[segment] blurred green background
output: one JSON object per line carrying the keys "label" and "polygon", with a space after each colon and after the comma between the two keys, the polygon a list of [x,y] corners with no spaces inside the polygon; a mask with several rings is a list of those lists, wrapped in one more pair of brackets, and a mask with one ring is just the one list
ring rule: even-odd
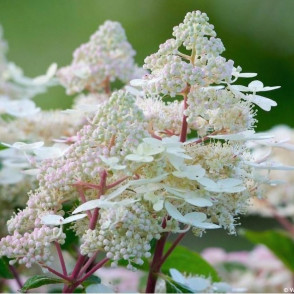
{"label": "blurred green background", "polygon": [[[294,107],[294,90],[293,86],[294,76],[294,0],[183,0],[50,0],[45,1],[31,0],[0,0],[0,22],[4,29],[5,37],[9,44],[9,59],[24,69],[26,75],[31,76],[42,74],[51,62],[57,62],[59,66],[67,65],[71,62],[73,50],[82,43],[88,41],[90,35],[107,19],[114,20],[121,22],[126,31],[129,41],[137,52],[136,60],[142,66],[144,57],[156,51],[160,43],[171,37],[172,28],[182,20],[187,12],[198,9],[207,13],[211,21],[215,25],[218,35],[223,41],[226,48],[225,57],[235,60],[235,65],[240,65],[244,71],[258,73],[258,77],[267,86],[281,85],[282,89],[266,93],[266,96],[275,99],[279,105],[269,113],[259,110],[258,115],[258,130],[265,130],[277,124],[287,124],[294,127],[293,111]],[[249,243],[240,238],[230,237],[222,230],[207,233],[209,238],[193,239],[196,244],[190,244],[195,248],[200,249],[206,246],[223,246],[229,249],[241,249],[248,248]],[[54,108],[66,108],[71,105],[73,97],[66,96],[62,87],[51,88],[48,93],[35,98],[38,104],[47,109]],[[244,223],[246,227],[255,228],[258,221],[259,228],[267,228],[275,226],[275,221],[248,218]],[[190,238],[184,242],[188,243]]]}
{"label": "blurred green background", "polygon": [[[49,64],[55,61],[59,66],[66,65],[70,63],[73,50],[88,39],[98,26],[108,19],[121,22],[126,31],[129,40],[137,52],[136,61],[142,65],[145,56],[156,51],[160,43],[171,37],[172,28],[180,22],[188,11],[197,10],[205,11],[216,28],[218,35],[223,41],[227,49],[225,53],[226,57],[234,60],[236,65],[240,65],[244,71],[257,72],[260,79],[268,86],[282,85],[282,89],[265,94],[269,97],[274,98],[278,103],[278,107],[274,108],[270,114],[260,110],[258,116],[259,121],[258,130],[265,130],[276,124],[282,123],[294,126],[293,112],[294,106],[293,88],[294,74],[294,0],[288,0],[279,1],[275,0],[154,0],[143,1],[139,0],[56,0],[39,1],[35,0],[0,0],[0,23],[4,26],[5,36],[10,45],[9,58],[24,69],[25,73],[32,76],[43,73]],[[64,95],[64,91],[61,87],[50,90],[48,94],[36,98],[37,102],[44,108],[60,107],[65,108],[71,104],[72,99]]]}

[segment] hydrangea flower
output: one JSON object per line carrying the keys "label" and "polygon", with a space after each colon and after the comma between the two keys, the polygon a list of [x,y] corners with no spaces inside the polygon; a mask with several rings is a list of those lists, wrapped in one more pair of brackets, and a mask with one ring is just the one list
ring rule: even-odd
{"label": "hydrangea flower", "polygon": [[[236,217],[246,212],[249,200],[258,193],[260,182],[255,169],[257,162],[252,154],[248,141],[257,142],[270,139],[272,135],[255,133],[255,104],[260,104],[267,111],[274,103],[258,97],[255,92],[273,89],[255,81],[245,89],[230,85],[239,77],[253,77],[255,74],[241,74],[241,67],[233,68],[233,61],[221,57],[224,47],[205,13],[196,11],[187,14],[183,22],[173,30],[173,37],[160,46],[158,51],[145,59],[144,69],[151,71],[141,79],[134,79],[131,84],[142,89],[138,92],[129,89],[116,91],[110,95],[109,83],[117,79],[128,83],[138,72],[133,59],[134,53],[120,24],[108,21],[83,45],[75,51],[72,64],[59,70],[58,75],[68,94],[77,93],[86,90],[92,94],[82,95],[76,100],[75,109],[81,109],[81,105],[98,105],[95,111],[89,112],[77,133],[61,140],[70,146],[58,156],[44,156],[46,149],[35,151],[45,160],[39,163],[38,188],[29,193],[29,199],[25,208],[17,212],[7,223],[9,235],[0,241],[0,256],[5,255],[30,267],[34,262],[48,268],[53,257],[49,244],[64,244],[66,235],[54,225],[74,220],[72,228],[80,240],[79,246],[80,254],[79,261],[83,267],[99,252],[105,252],[104,262],[111,260],[111,266],[115,267],[121,259],[126,260],[128,269],[134,269],[152,256],[151,247],[152,240],[164,245],[168,233],[184,233],[192,227],[192,231],[197,238],[207,229],[227,229],[230,234],[235,234]],[[163,99],[167,96],[174,97],[182,95],[184,101],[167,103]],[[187,133],[193,129],[195,135],[191,142],[187,142]],[[35,145],[17,144],[19,149],[33,149]],[[150,279],[156,277],[156,268],[151,266]],[[64,212],[75,214],[64,220]],[[180,52],[182,45],[191,55]],[[247,89],[254,94],[246,95]],[[86,212],[80,216],[74,216],[81,212]],[[8,245],[13,243],[12,250]]]}
{"label": "hydrangea flower", "polygon": [[67,94],[80,93],[85,89],[91,92],[98,92],[109,87],[109,82],[113,82],[117,79],[125,83],[138,75],[139,77],[144,74],[134,62],[134,58],[135,52],[127,40],[125,32],[120,23],[111,21],[106,21],[90,38],[89,42],[82,45],[76,49],[73,55],[73,60],[71,65],[60,69],[58,72],[58,76],[61,83],[67,90]]}

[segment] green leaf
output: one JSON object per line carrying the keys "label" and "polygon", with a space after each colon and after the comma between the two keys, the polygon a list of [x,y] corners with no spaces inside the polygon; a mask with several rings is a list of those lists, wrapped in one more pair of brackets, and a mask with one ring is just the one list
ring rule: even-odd
{"label": "green leaf", "polygon": [[169,293],[194,293],[194,291],[192,289],[185,285],[177,282],[172,279],[172,278],[165,275],[160,275],[160,277],[164,279],[166,283],[166,292]]}
{"label": "green leaf", "polygon": [[2,278],[9,279],[13,279],[14,277],[11,272],[9,268],[8,261],[3,257],[1,258],[0,259],[0,277]]}
{"label": "green leaf", "polygon": [[40,287],[44,285],[51,284],[65,283],[65,280],[57,278],[50,277],[42,275],[37,275],[28,279],[25,283],[21,289],[21,292],[24,293],[31,289]]}
{"label": "green leaf", "polygon": [[288,236],[285,232],[272,230],[261,232],[257,232],[246,230],[244,234],[246,238],[250,240],[251,242],[256,243],[262,244],[268,247],[285,265],[288,268],[294,273],[294,243],[293,239]]}
{"label": "green leaf", "polygon": [[[169,269],[174,268],[181,272],[184,272],[188,274],[198,275],[202,275],[206,277],[211,277],[212,281],[215,282],[221,281],[215,269],[197,253],[190,250],[183,246],[178,245],[167,259],[163,265],[162,270],[165,274],[169,274]],[[172,244],[168,243],[165,249],[167,250]]]}
{"label": "green leaf", "polygon": [[92,275],[89,277],[82,283],[83,287],[85,287],[85,288],[92,284],[99,284],[101,283],[101,279],[98,276]]}

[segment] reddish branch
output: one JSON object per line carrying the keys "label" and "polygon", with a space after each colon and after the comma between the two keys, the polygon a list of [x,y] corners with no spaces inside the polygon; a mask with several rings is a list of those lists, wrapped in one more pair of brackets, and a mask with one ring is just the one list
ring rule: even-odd
{"label": "reddish branch", "polygon": [[[188,128],[187,117],[185,114],[183,114],[182,125],[180,136],[180,142],[184,143],[186,141],[187,137],[187,132]],[[184,104],[183,111],[185,111],[186,110],[188,106],[187,101],[187,96],[190,90],[190,86],[187,86],[185,90],[184,90],[182,94],[184,98],[184,101],[183,99]]]}
{"label": "reddish branch", "polygon": [[63,275],[67,276],[67,271],[64,259],[61,248],[59,243],[55,241],[54,244],[55,242],[55,246],[57,251],[61,266],[63,274]]}

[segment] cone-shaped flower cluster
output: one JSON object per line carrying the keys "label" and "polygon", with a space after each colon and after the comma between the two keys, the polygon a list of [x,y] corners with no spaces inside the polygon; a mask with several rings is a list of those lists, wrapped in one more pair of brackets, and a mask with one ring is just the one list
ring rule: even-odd
{"label": "cone-shaped flower cluster", "polygon": [[[102,249],[115,266],[120,259],[128,260],[130,269],[134,264],[142,264],[144,258],[150,257],[150,240],[160,238],[164,232],[184,232],[192,228],[195,235],[200,236],[207,229],[225,228],[234,234],[237,215],[245,212],[249,198],[255,195],[258,184],[255,177],[255,163],[246,142],[267,139],[269,135],[255,134],[252,129],[255,122],[253,107],[257,100],[263,107],[274,106],[272,100],[263,97],[256,99],[256,92],[274,89],[256,81],[245,87],[230,85],[239,77],[255,76],[251,74],[242,74],[240,68],[234,69],[232,61],[227,61],[220,55],[224,49],[206,15],[198,11],[187,14],[182,24],[174,28],[174,38],[161,45],[158,52],[146,58],[145,68],[152,71],[141,80],[134,80],[131,84],[143,88],[142,93],[131,88],[114,92],[108,101],[99,108],[91,121],[78,132],[76,142],[69,147],[62,157],[43,161],[38,177],[40,188],[31,193],[26,208],[9,220],[8,225],[11,235],[0,240],[0,254],[19,260],[29,266],[35,261],[41,264],[49,262],[47,251],[50,242],[64,242],[62,227],[65,222],[56,222],[65,212],[65,205],[71,207],[67,212],[77,215],[73,227],[81,242],[81,253],[91,256]],[[126,42],[124,33],[118,23],[106,22],[89,41],[75,52],[73,64],[58,73],[70,93],[84,90],[99,91],[106,79],[118,78],[125,81],[133,74],[134,64],[132,60],[133,52]],[[184,101],[167,104],[162,100],[162,95],[180,95],[184,95]],[[197,137],[186,143],[186,135],[189,129],[197,130]],[[191,51],[191,55],[186,55],[178,50],[182,46]],[[108,36],[113,29],[120,32],[116,38]],[[38,234],[38,250],[32,244]],[[26,252],[19,250],[23,241]],[[44,248],[44,255],[40,255],[39,248]],[[13,244],[11,248],[6,247],[7,242]],[[23,260],[29,251],[29,259]],[[123,61],[118,68],[117,60]]]}
{"label": "cone-shaped flower cluster", "polygon": [[101,91],[109,82],[118,79],[124,83],[137,76],[143,75],[143,71],[138,68],[134,62],[134,58],[135,52],[127,40],[124,29],[122,27],[118,22],[106,21],[91,37],[88,43],[84,44],[74,51],[72,64],[59,70],[58,75],[62,84],[66,87],[68,94],[78,93],[86,89],[87,90],[93,92]]}

